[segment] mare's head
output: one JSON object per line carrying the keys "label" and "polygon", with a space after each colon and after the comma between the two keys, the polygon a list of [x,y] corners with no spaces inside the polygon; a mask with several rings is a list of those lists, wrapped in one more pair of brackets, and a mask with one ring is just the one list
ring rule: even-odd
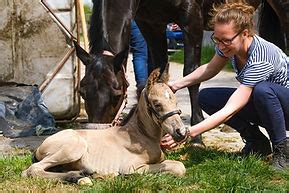
{"label": "mare's head", "polygon": [[81,96],[85,102],[85,109],[87,113],[89,122],[106,123],[110,123],[114,118],[118,110],[119,103],[120,99],[124,94],[122,86],[117,79],[117,75],[114,73],[114,69],[112,65],[110,65],[113,57],[100,54],[90,54],[83,50],[75,41],[74,43],[77,55],[82,62],[85,66],[85,74],[83,78],[80,83],[80,87],[79,91]]}
{"label": "mare's head", "polygon": [[[188,135],[188,131],[183,122],[180,116],[181,112],[177,107],[177,100],[175,95],[172,91],[167,84],[169,78],[168,73],[168,64],[166,68],[161,74],[160,69],[156,69],[151,73],[149,77],[145,88],[142,93],[140,101],[141,108],[147,109],[142,112],[147,112],[150,118],[150,121],[154,122],[156,126],[164,130],[162,132],[171,134],[175,141],[180,142],[185,140]],[[154,128],[145,128],[148,129],[156,129]]]}

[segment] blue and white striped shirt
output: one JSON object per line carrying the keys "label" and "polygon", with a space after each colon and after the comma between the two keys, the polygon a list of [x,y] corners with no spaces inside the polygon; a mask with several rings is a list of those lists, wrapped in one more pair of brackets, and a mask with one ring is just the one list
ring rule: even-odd
{"label": "blue and white striped shirt", "polygon": [[[265,40],[256,34],[253,38],[253,41],[249,48],[248,54],[248,58],[247,62],[243,68],[239,71],[237,68],[235,56],[231,58],[233,67],[236,73],[236,78],[240,83],[244,85],[253,87],[260,82],[265,81],[273,82],[281,85],[285,87],[289,88],[289,59],[283,51],[275,45]],[[225,57],[223,53],[216,46],[216,53],[221,56]]]}

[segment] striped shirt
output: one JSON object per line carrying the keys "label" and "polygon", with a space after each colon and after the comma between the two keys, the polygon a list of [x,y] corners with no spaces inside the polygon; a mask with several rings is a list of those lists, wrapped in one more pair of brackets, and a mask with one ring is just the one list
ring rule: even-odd
{"label": "striped shirt", "polygon": [[[248,59],[244,67],[240,70],[237,69],[236,58],[234,57],[231,58],[233,67],[236,73],[236,79],[242,84],[248,86],[253,87],[260,82],[265,81],[273,82],[281,85],[285,87],[289,88],[289,59],[283,51],[275,45],[265,40],[256,34],[253,38],[253,41],[249,48],[248,55]],[[216,45],[216,53],[220,56],[225,57],[223,53],[219,49]]]}

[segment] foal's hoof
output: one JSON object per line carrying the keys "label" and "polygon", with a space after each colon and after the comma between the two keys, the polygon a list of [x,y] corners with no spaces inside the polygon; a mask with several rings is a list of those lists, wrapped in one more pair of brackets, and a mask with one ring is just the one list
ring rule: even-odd
{"label": "foal's hoof", "polygon": [[25,171],[22,171],[21,176],[22,177],[28,177],[28,175],[27,170],[23,170]]}
{"label": "foal's hoof", "polygon": [[92,186],[93,184],[90,178],[88,177],[82,177],[84,178],[80,178],[77,182],[77,184],[82,186],[83,185],[88,186]]}

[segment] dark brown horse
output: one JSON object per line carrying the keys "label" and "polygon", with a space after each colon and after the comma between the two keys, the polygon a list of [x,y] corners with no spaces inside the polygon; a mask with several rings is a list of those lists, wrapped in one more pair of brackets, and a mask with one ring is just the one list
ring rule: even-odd
{"label": "dark brown horse", "polygon": [[[82,96],[84,97],[90,122],[98,122],[109,121],[115,114],[117,100],[121,99],[124,93],[120,94],[125,85],[123,80],[115,78],[109,77],[109,75],[120,74],[122,67],[126,62],[129,48],[130,24],[132,19],[135,19],[148,44],[151,60],[153,65],[149,67],[149,72],[158,67],[164,68],[168,61],[166,34],[166,25],[171,22],[175,22],[180,26],[184,33],[184,66],[183,75],[187,75],[200,65],[203,30],[207,28],[208,13],[211,8],[213,3],[220,3],[224,0],[137,0],[133,1],[127,0],[93,0],[94,3],[89,36],[91,50],[87,57],[88,58],[85,62],[87,68],[85,76],[81,83]],[[288,40],[288,27],[288,1],[267,0],[264,4],[263,8],[270,7],[276,12],[277,17],[280,21],[280,30],[285,33]],[[191,124],[195,124],[201,121],[203,117],[199,107],[197,98],[199,85],[188,87],[190,96],[192,116],[191,119]],[[265,22],[261,26],[261,33],[276,30],[265,24],[267,20],[261,20]],[[257,8],[262,2],[262,0],[249,0],[249,4]],[[109,68],[109,73],[97,72],[92,68],[100,68],[105,69],[106,64]],[[103,80],[103,90],[101,90],[99,83],[95,84],[103,78],[107,78]],[[102,55],[107,51],[113,56],[106,56]],[[100,60],[95,58],[103,58]]]}
{"label": "dark brown horse", "polygon": [[282,49],[288,51],[289,49],[289,0],[268,0],[263,2],[261,6],[261,10],[259,26],[259,34],[264,38],[274,43]]}

